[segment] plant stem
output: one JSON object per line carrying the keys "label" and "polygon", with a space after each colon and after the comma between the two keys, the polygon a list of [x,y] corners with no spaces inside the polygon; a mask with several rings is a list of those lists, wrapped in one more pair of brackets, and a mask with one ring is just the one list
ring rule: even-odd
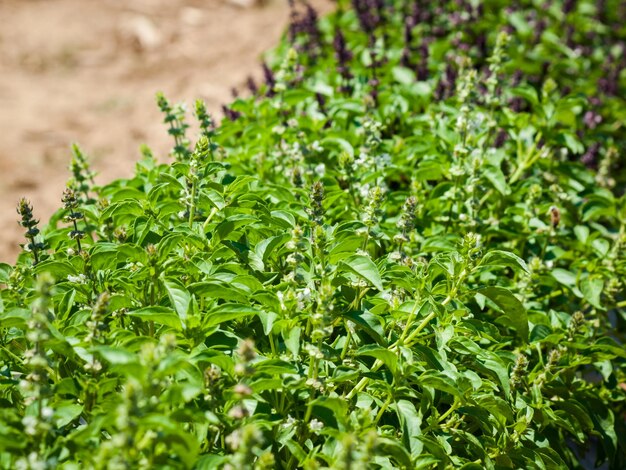
{"label": "plant stem", "polygon": [[191,198],[189,212],[189,228],[193,228],[193,222],[195,218],[195,212],[196,206],[195,202],[197,189],[197,181],[195,177],[193,179],[191,193]]}
{"label": "plant stem", "polygon": [[[412,341],[419,332],[423,330],[436,315],[435,310],[428,315],[424,319],[405,341],[404,345],[408,347],[412,346]],[[348,400],[354,397],[355,395],[363,390],[369,381],[369,378],[365,377],[347,394],[346,398]],[[457,286],[455,285],[449,295],[444,300],[441,305],[446,306],[455,297],[457,290]],[[384,365],[383,361],[377,359],[372,366],[371,371],[374,372]],[[402,343],[399,340],[389,348],[391,351],[396,352]]]}

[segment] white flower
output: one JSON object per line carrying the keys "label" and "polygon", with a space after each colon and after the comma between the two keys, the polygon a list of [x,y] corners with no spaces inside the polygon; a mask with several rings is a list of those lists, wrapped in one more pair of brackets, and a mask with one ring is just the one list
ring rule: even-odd
{"label": "white flower", "polygon": [[29,435],[35,435],[37,432],[37,426],[38,422],[36,417],[32,416],[25,416],[22,420],[22,425],[23,423],[25,433]]}
{"label": "white flower", "polygon": [[297,297],[298,301],[306,302],[310,301],[311,297],[311,289],[307,287],[298,292]]}
{"label": "white flower", "polygon": [[312,419],[309,424],[309,428],[312,432],[316,433],[323,429],[324,425],[322,422],[316,419]]}
{"label": "white flower", "polygon": [[368,160],[368,156],[365,152],[361,152],[359,155],[359,156],[354,162],[355,166],[364,166],[367,164]]}
{"label": "white flower", "polygon": [[324,149],[323,148],[318,140],[315,140],[311,145],[311,150],[315,152],[320,152]]}
{"label": "white flower", "polygon": [[369,184],[365,184],[359,187],[359,193],[362,198],[367,198],[369,195],[370,190],[370,186]]}
{"label": "white flower", "polygon": [[78,276],[68,275],[67,278],[68,281],[73,283],[82,284],[86,284],[87,282],[87,277],[83,274],[79,274]]}
{"label": "white flower", "polygon": [[385,167],[391,165],[392,161],[390,154],[386,153],[384,153],[376,157],[376,162],[377,166],[381,167]]}
{"label": "white flower", "polygon": [[229,445],[231,449],[235,451],[236,450],[240,447],[241,443],[241,431],[238,429],[232,433],[225,438],[226,443]]}
{"label": "white flower", "polygon": [[325,165],[324,163],[320,163],[315,167],[314,171],[317,176],[321,178],[322,177],[324,177],[326,169]]}
{"label": "white flower", "polygon": [[276,134],[277,135],[283,135],[286,130],[287,129],[283,126],[279,125],[276,126],[272,128],[272,133]]}
{"label": "white flower", "polygon": [[293,426],[297,423],[296,419],[294,418],[290,415],[288,415],[288,416],[284,423],[282,423],[282,426],[285,428],[289,428]]}

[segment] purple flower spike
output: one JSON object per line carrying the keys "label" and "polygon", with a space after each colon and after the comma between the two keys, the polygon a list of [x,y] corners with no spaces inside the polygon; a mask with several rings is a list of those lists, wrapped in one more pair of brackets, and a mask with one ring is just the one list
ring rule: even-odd
{"label": "purple flower spike", "polygon": [[597,160],[599,155],[600,147],[599,143],[595,142],[588,148],[585,154],[581,157],[581,161],[586,167],[591,168],[597,168]]}

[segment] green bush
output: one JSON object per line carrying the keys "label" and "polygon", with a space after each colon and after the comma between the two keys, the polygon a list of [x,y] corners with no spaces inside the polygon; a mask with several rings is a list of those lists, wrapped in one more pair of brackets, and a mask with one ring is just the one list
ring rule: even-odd
{"label": "green bush", "polygon": [[397,0],[356,0],[321,20],[309,6],[294,13],[288,35],[270,57],[263,86],[250,85],[253,95],[225,107],[226,119],[215,128],[201,101],[194,106],[199,126],[189,124],[185,107],[157,98],[174,143],[172,164],[159,164],[147,147],[133,177],[96,188],[85,155],[74,145],[71,178],[60,209],[40,231],[27,200],[18,207],[27,240],[16,266],[0,265],[0,463],[2,468],[308,468],[403,468],[530,469],[581,468],[589,461],[626,468],[626,295],[626,202],[623,195],[626,106],[626,13],[620,1],[412,2]]}

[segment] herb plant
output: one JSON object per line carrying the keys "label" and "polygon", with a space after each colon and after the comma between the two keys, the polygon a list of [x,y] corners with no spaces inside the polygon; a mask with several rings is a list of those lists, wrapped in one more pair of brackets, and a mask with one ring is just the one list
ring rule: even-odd
{"label": "herb plant", "polygon": [[626,201],[623,193],[626,103],[626,14],[621,1],[451,1],[339,0],[336,13],[320,19],[310,6],[295,5],[288,34],[264,64],[265,84],[249,83],[251,94],[224,107],[226,117],[217,127],[201,101],[194,106],[198,124],[192,124],[183,105],[171,105],[161,93],[157,100],[174,143],[170,164],[160,164],[145,146],[133,177],[96,187],[85,156],[73,146],[72,178],[60,209],[39,232],[32,208],[24,199],[18,207],[27,240],[16,266],[0,265],[0,462],[1,468],[278,468],[535,469],[584,468],[588,462],[626,468],[626,256]]}

